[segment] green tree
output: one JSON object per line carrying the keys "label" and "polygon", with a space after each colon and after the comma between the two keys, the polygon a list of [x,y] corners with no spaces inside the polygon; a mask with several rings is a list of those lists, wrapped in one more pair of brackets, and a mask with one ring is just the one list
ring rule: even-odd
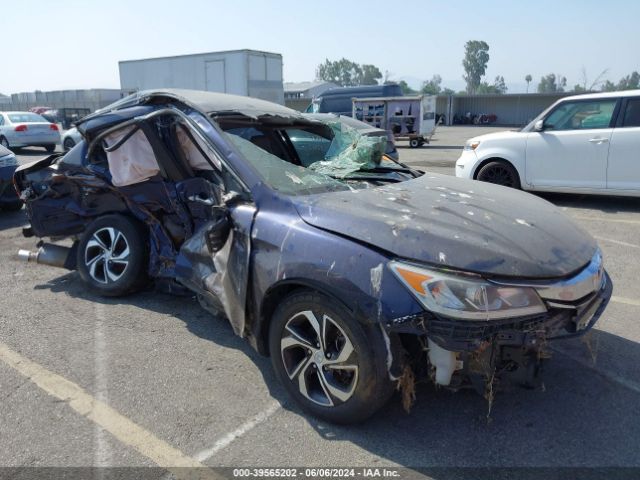
{"label": "green tree", "polygon": [[500,94],[504,94],[507,92],[508,88],[506,85],[505,81],[503,76],[496,76],[493,85],[496,91],[496,93]]}
{"label": "green tree", "polygon": [[466,42],[465,47],[465,55],[462,63],[465,73],[463,77],[466,83],[466,91],[470,94],[474,94],[481,83],[481,79],[485,74],[489,58],[489,46],[485,41],[471,40]]}
{"label": "green tree", "polygon": [[398,83],[404,95],[410,95],[415,94],[418,92],[417,91],[410,87],[406,81],[402,80],[401,79]]}
{"label": "green tree", "polygon": [[620,79],[620,80],[617,84],[607,80],[602,84],[601,91],[616,91],[625,90],[636,89],[640,88],[640,75],[637,71],[633,71],[632,73]]}
{"label": "green tree", "polygon": [[374,85],[377,84],[379,79],[382,79],[382,74],[378,67],[368,64],[361,65],[345,58],[335,61],[331,61],[325,58],[325,62],[319,65],[316,70],[316,78],[322,80],[335,83],[341,86]]}
{"label": "green tree", "polygon": [[640,88],[640,75],[637,71],[633,71],[631,74],[624,77],[619,81],[617,90],[625,90],[636,89]]}
{"label": "green tree", "polygon": [[489,83],[485,81],[480,83],[476,90],[476,94],[502,94],[506,93],[507,89],[503,76],[496,76],[493,84],[489,84]]}
{"label": "green tree", "polygon": [[383,75],[382,74],[378,67],[368,64],[364,64],[360,66],[361,76],[356,78],[357,84],[362,85],[378,85],[378,80],[382,79]]}
{"label": "green tree", "polygon": [[537,87],[538,93],[557,93],[564,92],[567,82],[566,78],[552,73],[542,77]]}
{"label": "green tree", "polygon": [[436,74],[430,80],[423,82],[421,89],[421,93],[427,95],[436,95],[442,92],[441,85],[442,79],[440,75]]}
{"label": "green tree", "polygon": [[532,80],[532,76],[531,74],[527,74],[525,77],[525,82],[526,80],[527,86],[526,93],[528,93],[529,87],[530,84]]}
{"label": "green tree", "polygon": [[447,96],[455,95],[456,93],[453,89],[446,87],[446,89],[445,87],[441,93],[444,95],[449,95]]}

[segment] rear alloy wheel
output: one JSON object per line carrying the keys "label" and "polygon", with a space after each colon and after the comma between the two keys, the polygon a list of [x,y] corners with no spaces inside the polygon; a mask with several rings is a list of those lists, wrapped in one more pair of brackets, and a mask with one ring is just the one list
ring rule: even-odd
{"label": "rear alloy wheel", "polygon": [[136,222],[126,217],[118,215],[107,215],[96,220],[87,229],[78,247],[77,260],[77,267],[81,276],[97,293],[107,296],[117,296],[133,292],[146,282],[147,253],[146,236],[142,227]]}
{"label": "rear alloy wheel", "polygon": [[393,390],[386,366],[386,347],[379,330],[365,327],[357,322],[349,312],[335,302],[320,294],[303,291],[291,295],[276,309],[270,331],[270,350],[273,366],[278,376],[294,399],[306,410],[316,416],[335,423],[354,423],[366,419],[386,402]]}
{"label": "rear alloy wheel", "polygon": [[64,150],[67,151],[71,150],[75,145],[75,141],[72,138],[68,137],[66,138],[65,139],[63,145]]}
{"label": "rear alloy wheel", "polygon": [[483,166],[478,173],[477,180],[504,186],[513,188],[520,189],[520,182],[518,173],[513,166],[506,162],[502,161],[492,161]]}

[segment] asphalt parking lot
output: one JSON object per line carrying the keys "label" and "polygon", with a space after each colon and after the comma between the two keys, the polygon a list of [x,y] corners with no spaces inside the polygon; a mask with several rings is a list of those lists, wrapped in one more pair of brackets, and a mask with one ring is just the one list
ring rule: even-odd
{"label": "asphalt parking lot", "polygon": [[[120,299],[99,298],[86,292],[76,273],[21,263],[15,258],[18,248],[34,248],[35,240],[22,238],[20,228],[25,222],[24,212],[0,213],[0,272],[2,299],[0,319],[0,466],[125,466],[184,465],[273,467],[298,466],[402,466],[418,469],[433,478],[448,478],[442,467],[640,467],[640,323],[640,286],[637,271],[640,261],[640,199],[565,195],[544,195],[599,240],[614,287],[614,298],[588,341],[574,340],[553,346],[553,356],[544,370],[544,389],[500,392],[487,421],[487,401],[473,392],[450,393],[419,384],[416,403],[410,414],[404,413],[398,395],[380,413],[361,426],[339,427],[323,423],[301,413],[278,384],[268,359],[260,356],[238,337],[223,318],[215,318],[200,308],[196,300],[148,291]],[[399,144],[401,161],[436,172],[451,174],[465,138],[499,129],[476,127],[441,127],[430,145],[416,150]],[[20,151],[21,164],[45,156],[42,148]]]}

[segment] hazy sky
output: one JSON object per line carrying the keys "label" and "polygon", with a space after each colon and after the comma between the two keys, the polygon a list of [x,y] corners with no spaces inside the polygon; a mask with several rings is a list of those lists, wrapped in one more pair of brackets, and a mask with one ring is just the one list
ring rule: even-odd
{"label": "hazy sky", "polygon": [[371,63],[390,73],[392,79],[406,79],[413,86],[437,73],[443,77],[443,85],[460,90],[463,86],[461,61],[465,41],[472,39],[484,40],[491,46],[487,77],[491,83],[497,74],[504,76],[510,92],[524,91],[524,76],[529,73],[533,76],[532,89],[542,75],[553,72],[567,77],[569,86],[582,81],[582,67],[591,79],[607,68],[607,78],[615,81],[634,70],[640,70],[639,2],[631,0],[442,1],[324,0],[320,1],[238,0],[154,0],[24,0],[10,2],[2,8],[0,23],[4,39],[1,59],[0,92],[7,94],[23,91],[77,88],[119,88],[118,60],[248,48],[283,54],[285,81],[301,81],[314,79],[316,66],[325,59],[348,58],[359,63]]}

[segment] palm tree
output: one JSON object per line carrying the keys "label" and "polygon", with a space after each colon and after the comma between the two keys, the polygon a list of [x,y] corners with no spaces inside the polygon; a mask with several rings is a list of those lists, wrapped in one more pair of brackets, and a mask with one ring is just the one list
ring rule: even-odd
{"label": "palm tree", "polygon": [[529,85],[532,80],[532,78],[531,74],[527,74],[525,77],[525,81],[527,82],[527,86],[526,93],[528,93]]}

